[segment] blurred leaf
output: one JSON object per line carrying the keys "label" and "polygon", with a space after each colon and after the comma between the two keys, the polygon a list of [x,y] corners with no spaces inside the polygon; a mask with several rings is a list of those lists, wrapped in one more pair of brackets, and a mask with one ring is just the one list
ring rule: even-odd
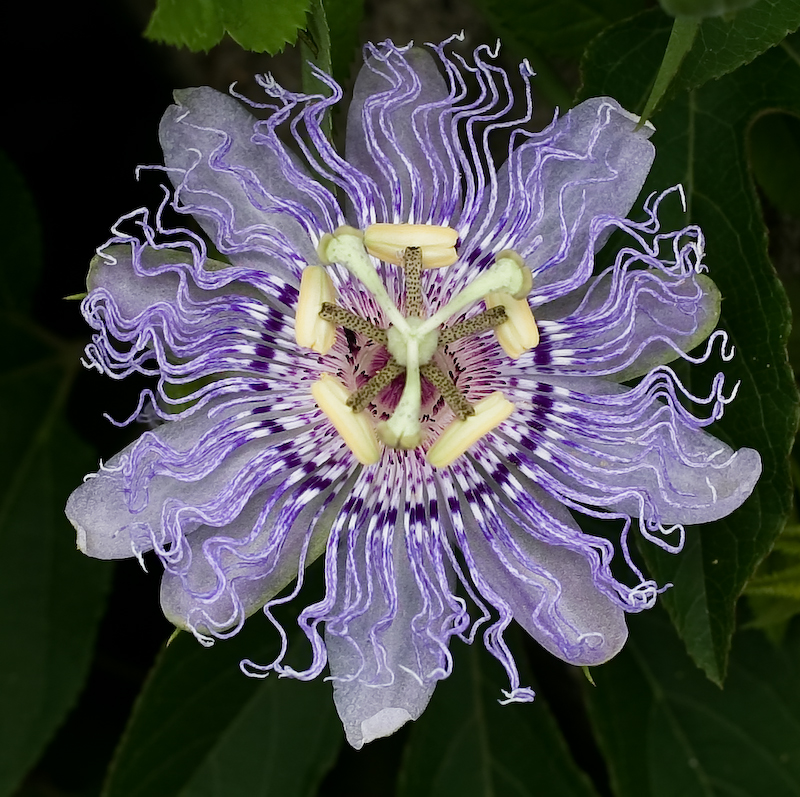
{"label": "blurred leaf", "polygon": [[[751,6],[728,16],[703,19],[692,48],[685,58],[666,95],[667,100],[683,92],[698,88],[709,81],[723,76],[750,62],[762,53],[783,41],[786,36],[800,27],[800,0],[759,0]],[[600,33],[587,50],[582,67],[584,83],[579,93],[580,98],[603,94],[602,84],[628,87],[625,97],[614,95],[628,110],[641,114],[660,65],[660,54],[665,51],[672,26],[673,20],[657,8],[612,26]]]}
{"label": "blurred leaf", "polygon": [[658,0],[665,12],[673,16],[684,16],[705,17],[720,16],[731,13],[754,4],[757,0]]}
{"label": "blurred leaf", "polygon": [[207,50],[218,44],[226,32],[244,49],[259,52],[278,53],[287,44],[294,44],[299,31],[306,26],[306,16],[311,4],[310,0],[281,0],[277,2],[265,2],[261,0],[159,0],[144,34],[147,38],[176,46],[185,46],[194,51]]}
{"label": "blurred leaf", "polygon": [[352,65],[358,55],[359,35],[359,28],[364,12],[364,0],[325,0],[324,4],[329,30],[332,59],[333,76],[341,84],[346,83],[349,77]]}
{"label": "blurred leaf", "polygon": [[790,623],[794,617],[800,613],[800,601],[792,599],[748,595],[748,605],[754,617],[741,626],[746,629],[760,629],[775,646],[783,644]]}
{"label": "blurred leaf", "polygon": [[786,527],[778,538],[772,551],[758,569],[755,575],[749,582],[745,591],[754,617],[747,625],[764,629],[773,640],[780,640],[785,632],[789,621],[793,616],[800,613],[800,525],[792,524]]}
{"label": "blurred leaf", "polygon": [[800,218],[800,143],[800,121],[797,117],[778,113],[768,113],[756,120],[750,130],[750,158],[755,179],[773,206],[780,211]]}
{"label": "blurred leaf", "polygon": [[112,571],[109,566],[90,561],[75,550],[74,533],[62,512],[68,494],[96,464],[95,455],[65,424],[62,411],[79,362],[79,349],[55,339],[24,315],[39,267],[39,232],[33,207],[20,176],[2,159],[0,234],[5,252],[12,255],[3,265],[3,306],[0,312],[0,415],[3,419],[0,446],[0,623],[4,639],[0,654],[0,796],[9,794],[35,762],[77,698],[87,675],[96,633]]}
{"label": "blurred leaf", "polygon": [[277,653],[276,643],[277,633],[261,616],[250,617],[243,630],[230,640],[219,641],[211,648],[203,648],[190,633],[180,633],[160,656],[138,700],[112,765],[103,794],[107,797],[170,795],[181,797],[255,797],[262,795],[296,797],[315,794],[317,786],[334,761],[344,736],[333,706],[331,685],[320,678],[307,683],[272,676],[264,680],[250,679],[239,670],[240,659],[272,660]]}
{"label": "blurred leaf", "polygon": [[794,524],[786,527],[776,541],[773,549],[773,553],[796,559],[800,559],[800,525]]}
{"label": "blurred leaf", "polygon": [[483,797],[488,794],[509,797],[592,797],[595,792],[586,776],[573,761],[558,728],[542,698],[538,696],[532,704],[499,705],[503,687],[507,688],[502,671],[479,644],[454,650],[454,673],[438,685],[430,704],[421,718],[413,724],[397,791],[398,797]]}
{"label": "blurred leaf", "polygon": [[751,594],[790,598],[800,601],[800,563],[793,566],[784,568],[774,572],[759,574],[748,582],[747,592]]}
{"label": "blurred leaf", "polygon": [[[752,119],[769,107],[800,113],[800,64],[783,48],[774,48],[751,65],[672,102],[657,115],[654,142],[658,155],[642,195],[682,182],[686,190],[686,212],[676,200],[662,207],[661,222],[668,229],[679,229],[687,223],[699,223],[706,236],[706,263],[723,296],[721,326],[727,330],[738,354],[729,364],[716,357],[702,367],[692,368],[687,387],[698,396],[706,394],[717,370],[725,370],[728,388],[742,381],[737,396],[711,431],[737,448],[745,445],[760,452],[765,469],[753,495],[741,509],[715,524],[688,529],[685,551],[674,557],[651,545],[641,546],[650,570],[661,583],[672,582],[676,585],[664,595],[664,602],[693,658],[715,682],[722,682],[734,621],[734,604],[759,562],[765,557],[784,524],[792,502],[787,460],[797,426],[797,390],[785,356],[790,317],[786,296],[767,257],[765,229],[746,160],[746,133]],[[650,68],[644,66],[636,53],[617,58],[616,68],[602,74],[611,54],[595,48],[586,63],[587,94],[611,94],[629,108],[644,93]]]}
{"label": "blurred leaf", "polygon": [[592,724],[609,766],[615,797],[765,797],[796,797],[800,790],[800,691],[797,687],[800,657],[800,627],[796,624],[783,650],[774,648],[757,632],[738,633],[731,656],[730,672],[724,691],[709,683],[688,659],[661,611],[655,610],[630,618],[631,637],[623,651],[612,661],[593,671],[598,687],[585,689]]}

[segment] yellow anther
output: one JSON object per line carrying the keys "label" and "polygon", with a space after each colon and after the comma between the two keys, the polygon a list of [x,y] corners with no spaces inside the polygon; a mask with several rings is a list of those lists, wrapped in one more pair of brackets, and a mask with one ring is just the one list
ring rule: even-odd
{"label": "yellow anther", "polygon": [[336,326],[330,322],[323,319],[319,315],[323,303],[334,303],[336,299],[336,292],[330,277],[322,266],[307,266],[302,272],[299,298],[295,318],[295,336],[297,344],[323,355],[328,353],[336,339]]}
{"label": "yellow anther", "polygon": [[422,251],[422,264],[424,268],[438,268],[453,265],[458,259],[455,247],[458,236],[457,231],[450,227],[424,224],[392,224],[379,223],[368,226],[364,233],[364,245],[370,254],[388,263],[401,265],[406,247],[419,247]]}
{"label": "yellow anther", "polygon": [[485,435],[509,417],[516,407],[505,398],[502,392],[497,391],[474,405],[475,414],[464,420],[454,420],[444,431],[436,442],[428,451],[426,457],[430,464],[437,468],[445,467],[450,464]]}
{"label": "yellow anther", "polygon": [[312,394],[319,407],[331,422],[348,447],[360,463],[367,465],[376,464],[380,457],[380,447],[367,411],[356,413],[346,404],[349,394],[346,388],[335,378],[328,374],[323,374],[311,387]]}
{"label": "yellow anther", "polygon": [[527,298],[517,299],[506,293],[498,292],[489,294],[484,298],[487,309],[499,306],[504,307],[507,317],[506,321],[495,327],[494,331],[498,341],[508,356],[515,360],[527,351],[536,347],[539,342],[539,333],[537,325],[528,303]]}

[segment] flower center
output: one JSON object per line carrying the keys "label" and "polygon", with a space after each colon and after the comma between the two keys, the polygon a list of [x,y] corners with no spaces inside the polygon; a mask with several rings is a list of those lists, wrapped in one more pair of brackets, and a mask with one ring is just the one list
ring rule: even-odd
{"label": "flower center", "polygon": [[[424,436],[420,420],[422,399],[421,376],[431,382],[457,417],[427,451],[426,458],[436,467],[445,467],[509,416],[515,407],[498,391],[473,405],[433,360],[438,349],[459,339],[493,329],[503,349],[512,359],[538,344],[538,331],[526,299],[532,285],[531,274],[514,251],[500,252],[493,264],[430,316],[425,318],[422,290],[422,269],[446,267],[456,262],[456,231],[446,226],[374,224],[363,233],[346,226],[320,240],[319,253],[323,263],[340,263],[368,290],[390,323],[386,330],[335,304],[336,291],[324,266],[308,266],[303,272],[294,329],[298,344],[325,355],[334,344],[337,326],[356,332],[385,347],[391,358],[369,381],[351,394],[333,375],[325,374],[311,387],[314,398],[358,460],[364,464],[375,464],[381,455],[378,440],[392,448],[411,449],[422,445]],[[373,426],[365,407],[403,371],[406,381],[399,401],[389,419]],[[391,299],[369,255],[403,267],[405,284],[405,316]],[[450,326],[443,326],[447,320],[479,301],[485,301],[485,311]]]}

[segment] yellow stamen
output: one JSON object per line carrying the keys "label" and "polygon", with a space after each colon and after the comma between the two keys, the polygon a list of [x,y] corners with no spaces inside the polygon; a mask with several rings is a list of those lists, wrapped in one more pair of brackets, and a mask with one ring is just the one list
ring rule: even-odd
{"label": "yellow stamen", "polygon": [[506,310],[507,320],[495,327],[494,331],[498,341],[508,356],[513,359],[517,359],[525,352],[536,347],[539,342],[539,333],[538,328],[526,298],[516,299],[509,294],[500,292],[489,293],[485,298],[485,302],[487,309],[501,306]]}
{"label": "yellow stamen", "polygon": [[450,227],[424,224],[393,224],[378,223],[368,226],[364,233],[364,244],[368,252],[385,262],[401,266],[406,247],[419,247],[422,252],[422,268],[438,268],[452,265],[458,260],[455,246],[458,236],[457,231]]}
{"label": "yellow stamen", "polygon": [[323,374],[311,387],[312,394],[319,407],[331,422],[348,447],[359,462],[365,465],[375,464],[380,459],[380,448],[368,411],[356,413],[346,404],[349,394],[346,388],[335,378],[328,374]]}
{"label": "yellow stamen", "polygon": [[336,299],[336,292],[330,277],[322,266],[307,266],[302,273],[299,297],[295,320],[295,337],[298,345],[311,349],[323,355],[328,353],[336,340],[336,325],[319,317],[323,303],[334,303]]}
{"label": "yellow stamen", "polygon": [[505,398],[502,392],[497,391],[474,405],[475,414],[464,420],[454,420],[444,431],[436,442],[428,451],[426,457],[430,464],[437,468],[445,467],[465,453],[467,449],[509,417],[516,407]]}

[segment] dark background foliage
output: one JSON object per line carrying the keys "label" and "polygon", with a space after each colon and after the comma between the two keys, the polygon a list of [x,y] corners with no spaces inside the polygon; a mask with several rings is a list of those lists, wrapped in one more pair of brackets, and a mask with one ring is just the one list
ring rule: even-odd
{"label": "dark background foliage", "polygon": [[[800,337],[790,332],[791,304],[800,301],[800,65],[800,0],[662,0],[405,0],[201,0],[89,0],[82,4],[17,4],[4,10],[4,123],[0,131],[0,411],[0,627],[0,796],[35,797],[393,795],[397,797],[507,795],[650,797],[800,795],[800,526],[794,509],[791,449],[798,419],[793,365],[800,363]],[[137,434],[104,421],[129,415],[140,385],[116,382],[80,368],[80,352],[88,336],[72,294],[81,293],[87,263],[120,214],[161,198],[157,179],[134,180],[135,166],[160,161],[155,130],[174,87],[208,84],[225,91],[232,81],[255,96],[253,73],[271,71],[290,88],[309,86],[308,57],[351,86],[360,44],[367,40],[438,41],[464,28],[465,51],[501,36],[508,68],[525,56],[535,66],[539,125],[583,97],[609,93],[633,111],[652,110],[658,158],[645,191],[683,183],[688,202],[669,222],[701,224],[707,237],[707,262],[724,298],[722,323],[738,349],[728,375],[741,381],[740,394],[715,431],[734,445],[758,448],[766,467],[756,492],[743,508],[722,522],[689,530],[686,551],[673,558],[642,546],[641,552],[655,578],[675,583],[655,611],[632,618],[630,644],[613,662],[592,670],[593,681],[542,652],[520,633],[513,644],[538,697],[533,705],[498,706],[504,676],[480,647],[455,646],[456,667],[419,721],[357,753],[345,746],[326,682],[249,681],[238,672],[241,657],[266,658],[276,642],[263,618],[253,617],[238,637],[206,651],[185,634],[166,647],[171,629],[158,611],[158,562],[146,574],[134,562],[102,563],[78,555],[61,507],[82,476]],[[710,369],[696,369],[691,378],[699,389],[711,380]]]}

